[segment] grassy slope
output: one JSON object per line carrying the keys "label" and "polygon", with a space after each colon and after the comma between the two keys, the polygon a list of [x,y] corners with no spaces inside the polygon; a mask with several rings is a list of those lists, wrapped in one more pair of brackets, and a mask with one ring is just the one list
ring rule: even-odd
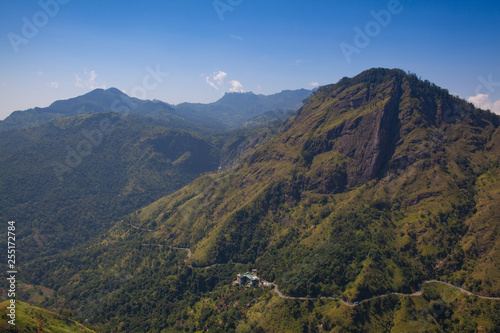
{"label": "grassy slope", "polygon": [[11,320],[7,315],[7,305],[8,307],[10,302],[6,301],[0,304],[0,330],[3,332],[37,333],[43,328],[42,332],[53,333],[88,332],[95,332],[72,320],[63,317],[55,313],[21,302],[16,302],[16,313],[15,326],[9,324],[8,321]]}

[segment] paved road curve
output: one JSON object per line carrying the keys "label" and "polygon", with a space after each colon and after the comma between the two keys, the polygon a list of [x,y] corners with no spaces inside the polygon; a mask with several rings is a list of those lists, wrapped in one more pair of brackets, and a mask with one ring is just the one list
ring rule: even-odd
{"label": "paved road curve", "polygon": [[[288,296],[280,292],[278,286],[274,283],[274,292],[278,294],[278,296],[284,299],[305,300],[312,300],[325,299],[338,301],[344,305],[352,307],[357,306],[365,302],[378,298],[386,297],[392,295],[407,296],[411,297],[420,296],[424,293],[422,289],[412,294],[407,294],[403,293],[395,292],[374,296],[370,298],[358,301],[353,303],[345,301],[339,298],[333,297],[316,297],[318,298],[298,297]],[[463,293],[470,296],[474,296],[479,298],[493,300],[500,300],[500,297],[491,297],[478,295],[459,287],[446,282],[435,280],[428,280],[421,283],[424,284],[428,284],[435,283],[444,284],[451,287],[457,289]],[[266,282],[268,284],[272,283]]]}
{"label": "paved road curve", "polygon": [[[262,283],[269,286],[274,285],[273,291],[280,297],[284,299],[303,300],[303,301],[310,300],[326,299],[330,300],[334,300],[339,302],[345,305],[350,307],[354,307],[374,299],[385,297],[392,295],[407,296],[411,297],[420,296],[423,294],[422,288],[418,291],[412,294],[408,294],[396,292],[386,293],[388,294],[377,295],[370,298],[358,301],[353,303],[345,301],[339,298],[333,297],[319,297],[315,298],[303,297],[296,297],[285,295],[280,291],[278,285],[268,282],[264,280],[261,280]],[[453,288],[457,289],[466,295],[473,296],[483,299],[496,300],[500,300],[500,297],[491,297],[478,295],[471,292],[460,287],[450,284],[451,283],[435,280],[426,280],[421,283],[421,285],[426,284],[430,284],[434,283],[443,284]],[[192,253],[190,248],[185,248],[173,247],[169,246],[173,249],[180,250],[188,250],[188,258],[191,258]],[[210,266],[204,267],[194,267],[197,268],[209,268],[214,266],[218,264],[215,264]],[[185,263],[189,265],[186,259]]]}

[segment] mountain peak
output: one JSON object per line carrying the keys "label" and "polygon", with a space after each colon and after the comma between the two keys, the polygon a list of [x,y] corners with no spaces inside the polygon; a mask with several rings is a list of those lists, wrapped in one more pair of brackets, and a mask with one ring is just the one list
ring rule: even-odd
{"label": "mountain peak", "polygon": [[69,100],[60,100],[53,103],[48,107],[66,113],[70,110],[74,110],[76,108],[81,108],[82,105],[91,105],[98,108],[97,112],[101,112],[105,109],[109,109],[109,107],[106,108],[105,106],[111,106],[116,99],[127,95],[122,92],[116,88],[111,88],[107,89],[97,88],[83,95],[68,99]]}
{"label": "mountain peak", "polygon": [[357,75],[353,77],[344,77],[336,83],[323,86],[318,88],[318,92],[328,91],[337,87],[342,87],[355,85],[360,83],[364,83],[379,84],[387,80],[395,78],[402,78],[409,74],[400,69],[377,68],[373,68],[364,71]]}
{"label": "mountain peak", "polygon": [[125,95],[125,93],[124,93],[120,90],[114,87],[112,87],[105,90],[105,91],[115,94],[121,94]]}
{"label": "mountain peak", "polygon": [[399,69],[374,68],[363,72],[352,78],[344,78],[335,84],[321,87],[300,111],[287,133],[290,137],[289,141],[302,140],[302,156],[308,165],[317,156],[332,150],[346,157],[345,172],[347,184],[354,186],[384,175],[388,168],[390,160],[398,153],[410,163],[416,158],[408,156],[408,151],[413,151],[416,147],[397,146],[402,142],[409,141],[432,146],[433,131],[444,123],[452,123],[465,120],[465,116],[474,117],[475,109],[471,104],[450,95],[447,91],[426,80],[422,81],[414,74],[409,74]]}
{"label": "mountain peak", "polygon": [[95,89],[83,95],[74,98],[83,98],[100,99],[104,99],[115,98],[123,96],[127,96],[127,95],[117,88],[112,87],[107,89],[99,88]]}
{"label": "mountain peak", "polygon": [[224,96],[229,95],[238,95],[242,96],[247,95],[255,95],[252,91],[246,92],[235,92],[227,91],[229,92],[225,92]]}
{"label": "mountain peak", "polygon": [[222,98],[217,101],[218,102],[223,102],[221,103],[227,102],[232,103],[242,101],[252,101],[258,98],[253,92],[226,92]]}

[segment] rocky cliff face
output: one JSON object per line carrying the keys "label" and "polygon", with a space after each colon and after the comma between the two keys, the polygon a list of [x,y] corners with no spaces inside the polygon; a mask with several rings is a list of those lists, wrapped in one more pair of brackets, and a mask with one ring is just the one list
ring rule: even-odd
{"label": "rocky cliff face", "polygon": [[[294,122],[284,136],[287,143],[301,146],[300,153],[309,166],[313,161],[314,157],[330,151],[340,154],[345,162],[344,170],[349,186],[357,186],[371,179],[386,175],[394,158],[400,155],[399,167],[403,167],[413,163],[419,158],[444,149],[447,125],[458,125],[465,119],[476,119],[477,130],[486,129],[491,123],[477,120],[473,106],[457,98],[450,96],[447,91],[425,81],[420,81],[413,75],[408,75],[400,70],[374,69],[363,73],[352,79],[344,78],[339,83],[321,88],[300,111]],[[487,116],[494,120],[495,116],[491,114]]]}

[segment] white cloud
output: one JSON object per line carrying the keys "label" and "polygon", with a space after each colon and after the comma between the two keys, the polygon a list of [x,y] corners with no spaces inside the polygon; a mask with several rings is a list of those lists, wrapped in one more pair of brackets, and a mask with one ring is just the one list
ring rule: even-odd
{"label": "white cloud", "polygon": [[224,86],[226,77],[227,77],[227,73],[226,73],[222,71],[219,71],[205,77],[207,83],[215,89],[218,90]]}
{"label": "white cloud", "polygon": [[294,64],[298,66],[300,65],[307,64],[311,63],[312,61],[310,60],[298,59],[294,61]]}
{"label": "white cloud", "polygon": [[314,87],[317,87],[321,85],[317,82],[311,82],[310,85]]}
{"label": "white cloud", "polygon": [[222,85],[227,76],[227,73],[220,71],[217,72],[213,74],[213,76],[214,79],[218,84]]}
{"label": "white cloud", "polygon": [[235,80],[232,80],[231,83],[231,88],[229,88],[229,91],[232,92],[244,92],[244,91],[243,87],[241,83]]}
{"label": "white cloud", "polygon": [[206,83],[213,87],[214,89],[219,90],[219,89],[215,83],[211,81],[209,77],[207,75],[206,79]]}
{"label": "white cloud", "polygon": [[473,104],[477,107],[486,110],[490,110],[495,113],[500,115],[500,100],[494,101],[496,102],[492,102],[490,98],[487,94],[478,94],[478,95],[470,97],[467,101]]}
{"label": "white cloud", "polygon": [[51,87],[55,89],[58,89],[59,87],[59,83],[57,82],[51,82],[50,84],[50,88]]}
{"label": "white cloud", "polygon": [[228,74],[222,71],[217,71],[208,76],[203,74],[201,75],[205,77],[206,83],[216,90],[220,90],[221,89],[226,90],[230,92],[244,92],[243,86],[240,82],[236,80],[231,80],[227,85],[226,81]]}
{"label": "white cloud", "polygon": [[230,34],[229,37],[235,39],[239,40],[243,40],[243,38],[242,37]]}
{"label": "white cloud", "polygon": [[100,84],[95,81],[98,76],[94,70],[93,70],[89,72],[85,69],[83,73],[85,78],[86,79],[82,79],[78,74],[75,74],[75,80],[76,78],[75,86],[81,88],[97,89],[98,88],[106,88],[106,84]]}
{"label": "white cloud", "polygon": [[43,72],[41,70],[37,72],[38,77],[39,76],[43,75]]}

